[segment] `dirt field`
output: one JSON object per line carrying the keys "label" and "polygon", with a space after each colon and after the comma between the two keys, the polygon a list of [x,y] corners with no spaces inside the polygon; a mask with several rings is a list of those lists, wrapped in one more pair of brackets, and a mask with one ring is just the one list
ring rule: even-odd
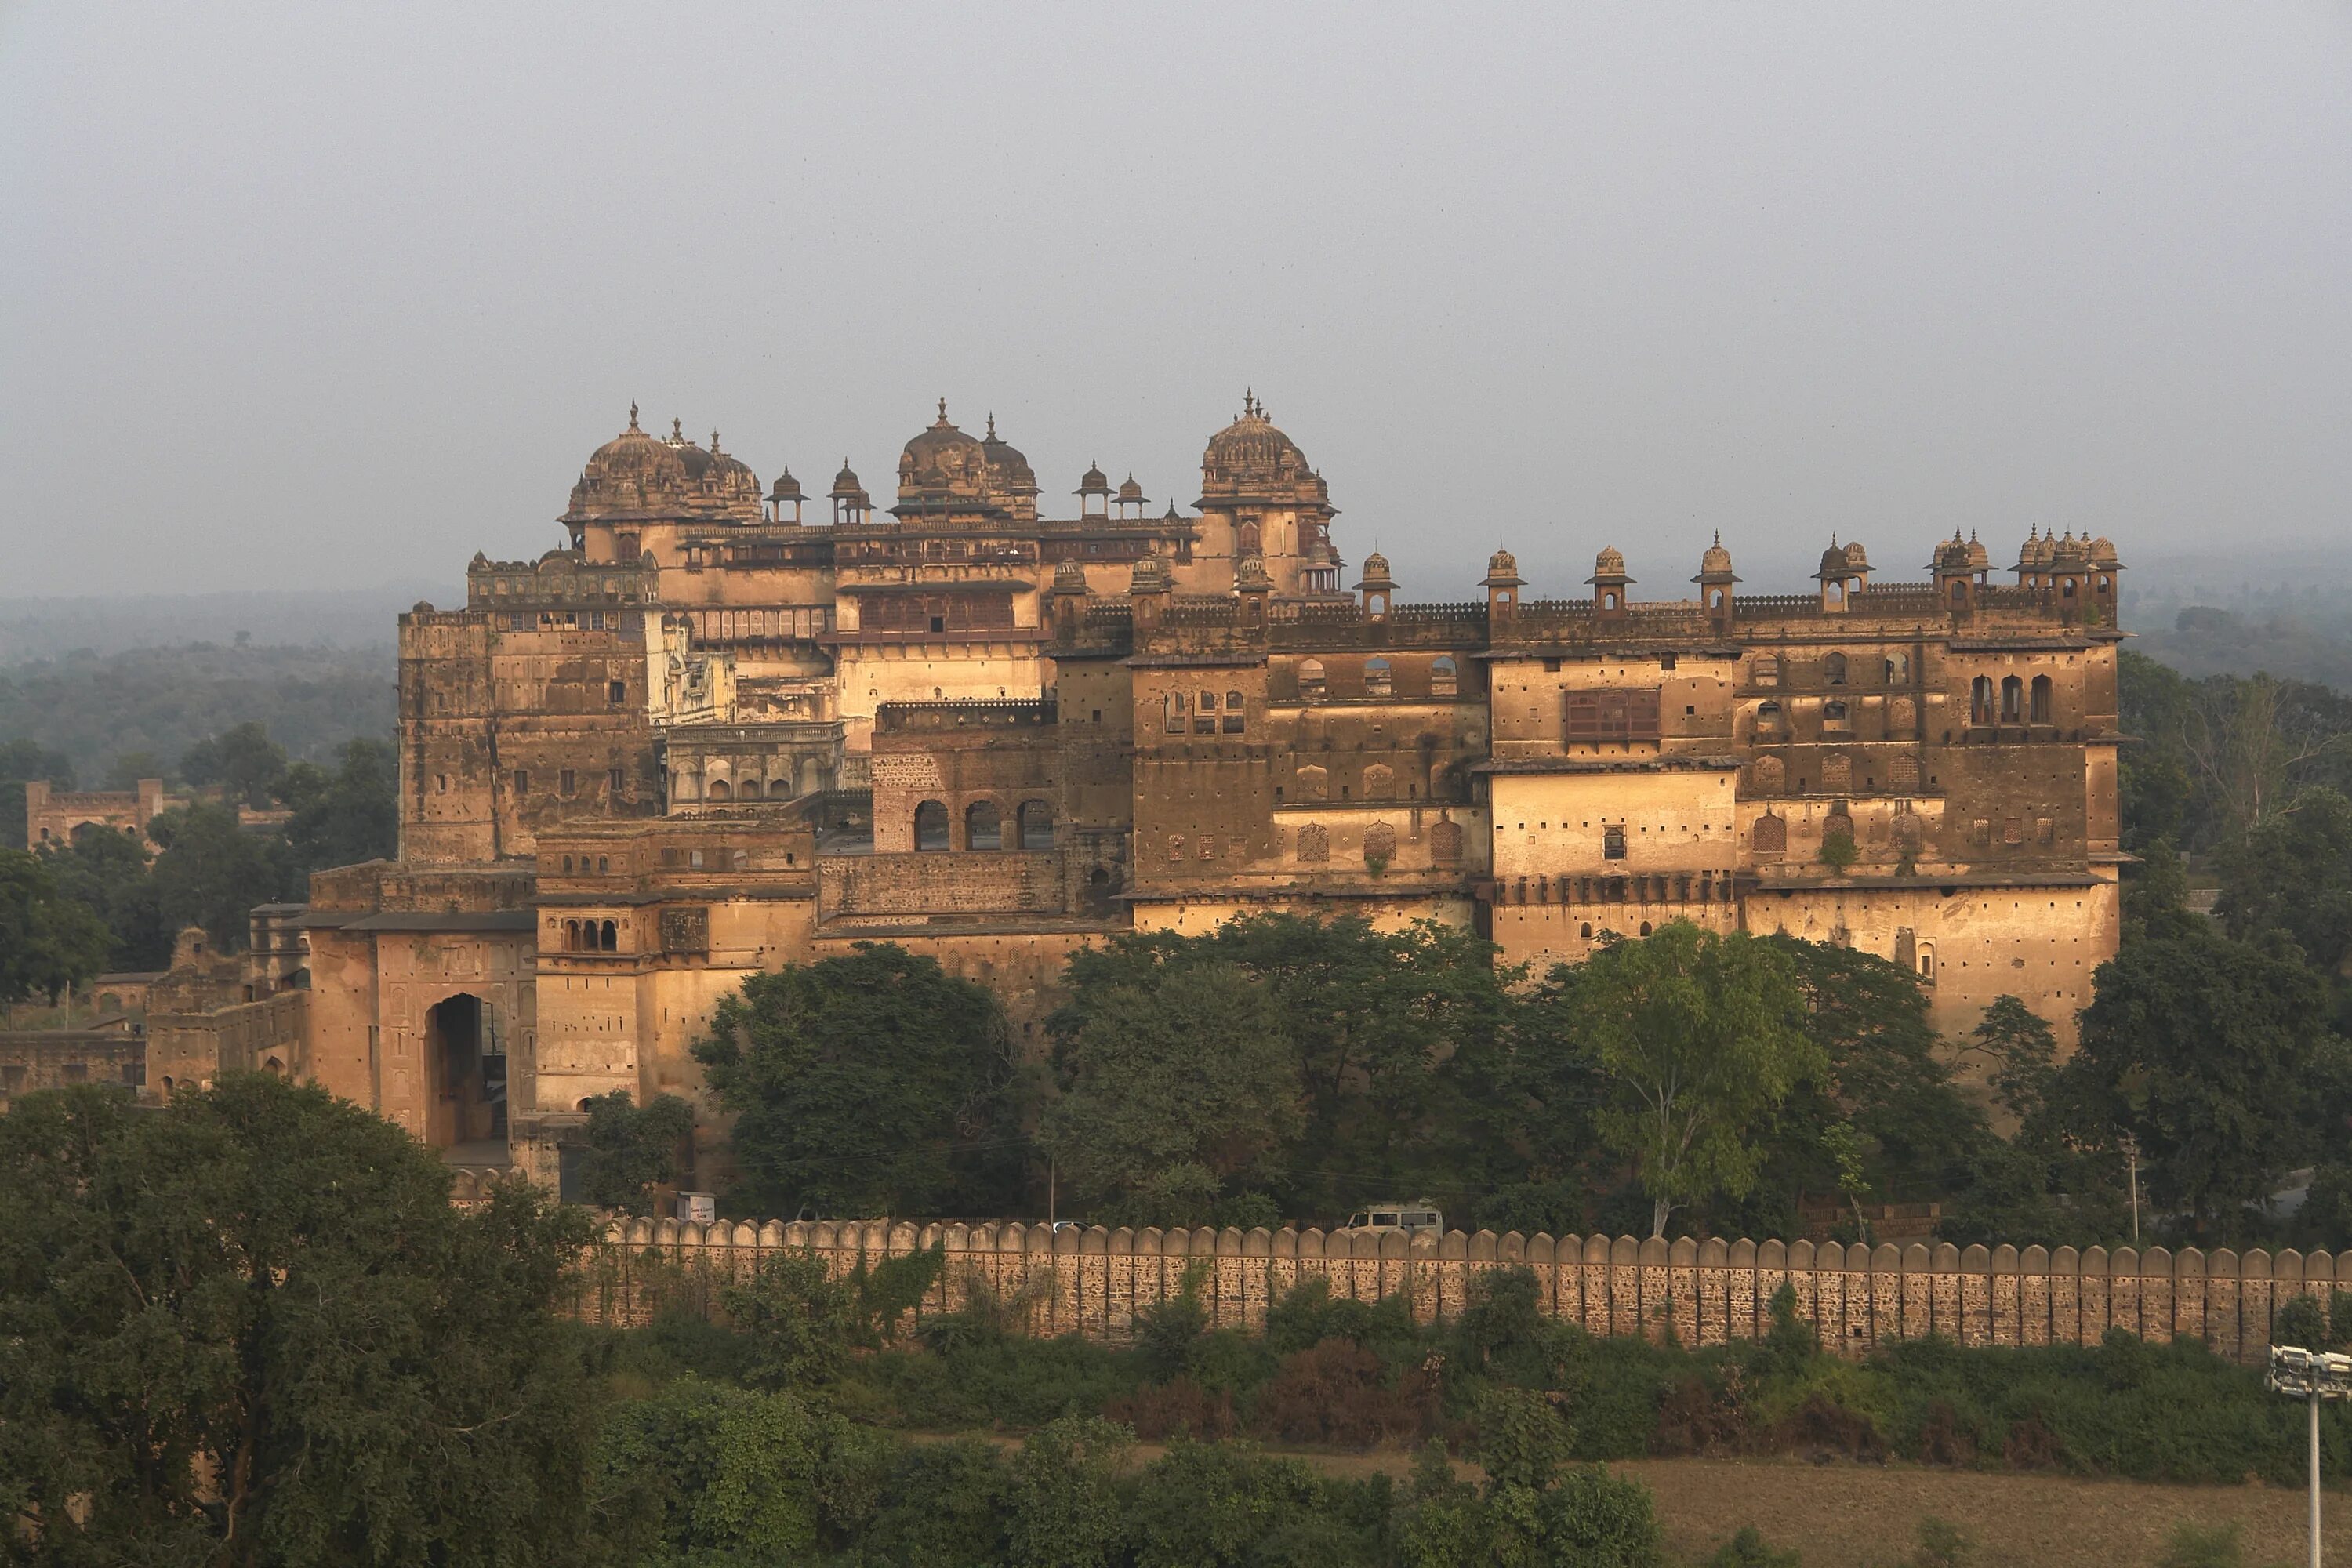
{"label": "dirt field", "polygon": [[[1776,1550],[1799,1549],[1804,1568],[1898,1568],[1908,1561],[1921,1520],[1937,1517],[1958,1527],[1973,1543],[1970,1568],[2151,1568],[2177,1524],[2240,1525],[2243,1568],[2300,1568],[2305,1557],[2305,1492],[2264,1487],[2194,1487],[1790,1460],[1654,1459],[1622,1462],[1609,1468],[1652,1489],[1670,1555],[1677,1562],[1699,1563],[1744,1525],[1754,1524]],[[1402,1480],[1412,1467],[1412,1455],[1396,1449],[1357,1454],[1269,1447],[1265,1451],[1300,1458],[1328,1474],[1355,1478],[1383,1471]],[[2330,1491],[2325,1499],[2326,1561],[2352,1563],[2352,1493]],[[1160,1445],[1139,1444],[1134,1457],[1146,1462],[1166,1451]],[[1480,1479],[1475,1465],[1456,1466],[1469,1479]]]}
{"label": "dirt field", "polygon": [[[1888,1568],[1907,1559],[1920,1520],[1933,1516],[1957,1525],[1975,1542],[1975,1568],[2040,1568],[2085,1563],[2095,1568],[2141,1568],[2153,1563],[2174,1527],[2184,1521],[2206,1527],[2239,1522],[2246,1568],[2304,1563],[2305,1493],[2266,1488],[2205,1488],[1963,1472],[1895,1466],[1813,1465],[1800,1461],[1639,1460],[1610,1467],[1651,1487],[1671,1553],[1699,1562],[1745,1524],[1755,1524],[1775,1548],[1800,1550],[1805,1568]],[[1402,1478],[1411,1467],[1406,1454],[1300,1455],[1333,1474],[1360,1475],[1381,1469]],[[2327,1561],[2352,1563],[2352,1495],[2331,1491],[2326,1499]]]}

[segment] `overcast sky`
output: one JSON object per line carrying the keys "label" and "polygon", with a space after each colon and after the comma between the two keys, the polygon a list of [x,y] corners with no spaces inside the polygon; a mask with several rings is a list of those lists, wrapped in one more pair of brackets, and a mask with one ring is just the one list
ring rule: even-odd
{"label": "overcast sky", "polygon": [[992,410],[1060,509],[1089,458],[1189,504],[1202,445],[1252,387],[1328,478],[1350,563],[1378,542],[1411,598],[1465,598],[1499,538],[1541,595],[1574,592],[1601,544],[1623,547],[1644,596],[1679,594],[1717,527],[1755,590],[1783,592],[1833,531],[1911,576],[1937,537],[1975,527],[2002,562],[2031,522],[2113,535],[2124,554],[2343,542],[2352,522],[2352,5],[0,5],[0,528],[9,595],[454,581],[471,552],[536,556],[588,452],[643,410],[821,491],[845,452],[877,493],[939,395],[969,429]]}

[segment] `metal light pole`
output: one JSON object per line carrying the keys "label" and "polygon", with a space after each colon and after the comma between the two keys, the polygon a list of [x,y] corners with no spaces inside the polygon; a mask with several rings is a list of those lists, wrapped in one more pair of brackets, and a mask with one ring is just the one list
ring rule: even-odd
{"label": "metal light pole", "polygon": [[2352,1398],[2352,1355],[2274,1345],[2272,1349],[2266,1384],[2273,1392],[2308,1401],[2309,1524],[2308,1560],[2311,1568],[2322,1568],[2320,1468],[2320,1402]]}

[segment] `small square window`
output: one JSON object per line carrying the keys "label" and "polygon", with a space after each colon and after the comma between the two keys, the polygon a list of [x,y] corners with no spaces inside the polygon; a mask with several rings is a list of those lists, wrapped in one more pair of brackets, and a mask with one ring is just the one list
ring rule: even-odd
{"label": "small square window", "polygon": [[560,772],[559,780],[560,793],[566,797],[572,795],[577,788],[574,770],[564,769]]}

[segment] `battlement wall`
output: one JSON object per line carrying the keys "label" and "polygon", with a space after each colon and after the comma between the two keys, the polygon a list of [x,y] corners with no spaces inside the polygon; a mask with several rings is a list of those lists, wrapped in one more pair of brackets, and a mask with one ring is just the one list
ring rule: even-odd
{"label": "battlement wall", "polygon": [[1882,1344],[1937,1335],[1968,1346],[2095,1345],[2112,1326],[2156,1342],[2201,1338],[2220,1355],[2249,1363],[2263,1357],[2275,1308],[2296,1295],[2352,1288],[2352,1253],[2057,1247],[1734,1241],[1449,1232],[1440,1237],[1327,1235],[1319,1230],[1111,1229],[1012,1223],[928,1225],[885,1221],[710,1225],[637,1220],[616,1226],[581,1285],[575,1310],[589,1321],[617,1325],[646,1322],[658,1305],[682,1303],[718,1316],[719,1291],[777,1251],[807,1247],[837,1273],[940,1244],[948,1266],[919,1315],[955,1310],[981,1280],[1002,1300],[1026,1300],[1030,1332],[1119,1341],[1131,1332],[1138,1310],[1179,1295],[1192,1272],[1212,1327],[1263,1328],[1267,1306],[1306,1278],[1326,1278],[1333,1296],[1372,1301],[1405,1293],[1421,1322],[1454,1320],[1479,1272],[1523,1265],[1536,1275],[1542,1309],[1598,1334],[1675,1337],[1685,1345],[1719,1344],[1766,1333],[1771,1299],[1785,1282],[1827,1350],[1858,1358]]}

